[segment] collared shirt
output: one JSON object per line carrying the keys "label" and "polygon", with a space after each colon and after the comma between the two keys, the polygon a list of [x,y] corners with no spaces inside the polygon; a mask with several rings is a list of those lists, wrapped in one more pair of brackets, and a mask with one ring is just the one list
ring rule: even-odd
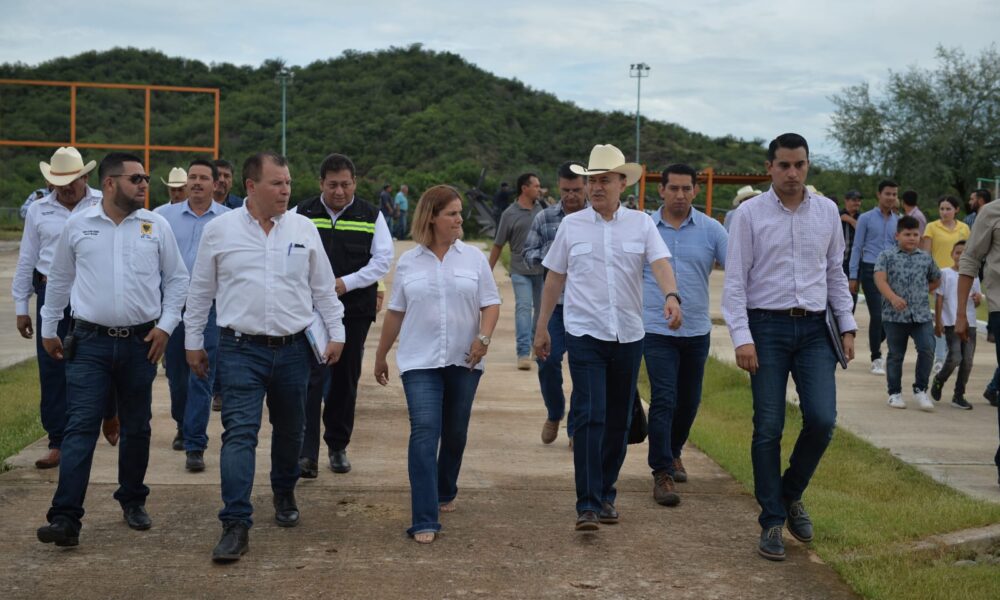
{"label": "collared shirt", "polygon": [[542,210],[534,216],[531,226],[524,242],[522,254],[525,264],[530,267],[537,267],[541,264],[555,238],[559,226],[566,214],[561,201]]}
{"label": "collared shirt", "polygon": [[853,303],[842,267],[844,246],[837,206],[824,197],[807,192],[804,200],[794,212],[783,205],[772,187],[765,193],[743,202],[735,213],[729,239],[722,304],[722,311],[735,347],[754,343],[749,327],[747,311],[753,309],[780,310],[799,308],[811,311],[825,311],[830,304],[842,331],[855,331],[857,326],[853,316]]}
{"label": "collared shirt", "polygon": [[901,311],[897,311],[886,297],[882,296],[882,321],[902,323],[922,323],[934,320],[930,311],[928,293],[928,284],[941,278],[941,272],[930,254],[919,249],[908,253],[897,246],[884,251],[879,255],[874,268],[875,272],[885,272],[888,284],[894,293],[905,300],[908,305]]}
{"label": "collared shirt", "polygon": [[211,201],[208,208],[202,215],[198,215],[190,208],[189,199],[179,203],[159,206],[155,212],[165,218],[169,223],[177,241],[181,254],[188,271],[192,273],[204,227],[215,218],[231,210],[227,206]]}
{"label": "collared shirt", "polygon": [[[394,255],[394,248],[393,241],[383,214],[381,212],[376,216],[375,229],[370,248],[371,259],[364,267],[353,273],[341,277],[348,292],[361,288],[366,288],[376,283],[387,274],[391,266]],[[339,217],[356,201],[354,197],[341,211],[333,211],[321,197],[320,201],[331,220],[331,227],[335,225]],[[297,213],[297,206],[290,210]]]}
{"label": "collared shirt", "polygon": [[54,338],[67,303],[71,303],[74,317],[106,327],[121,327],[139,325],[158,319],[157,328],[170,334],[179,321],[188,284],[188,275],[171,228],[164,218],[146,209],[135,210],[117,226],[105,213],[102,203],[98,203],[74,215],[67,221],[58,243],[48,278],[45,303],[41,312],[43,322],[41,335],[45,338]]}
{"label": "collared shirt", "polygon": [[923,235],[926,227],[928,223],[926,217],[918,207],[914,206],[908,213],[904,207],[904,211],[907,216],[911,216],[918,220],[919,226],[919,231],[921,238]]}
{"label": "collared shirt", "polygon": [[964,251],[960,260],[960,274],[973,278],[977,276],[982,265],[984,275],[983,282],[990,312],[1000,311],[1000,202],[994,201],[986,204],[979,210]]}
{"label": "collared shirt", "polygon": [[[943,326],[955,326],[957,311],[957,287],[959,271],[952,267],[941,269],[941,284],[935,291],[936,296],[941,297],[942,309],[941,320]],[[977,319],[975,303],[971,300],[971,294],[966,306],[967,323],[971,327],[975,327]],[[970,293],[981,293],[980,280],[976,276],[973,280]]]}
{"label": "collared shirt", "polygon": [[[458,240],[449,249],[441,261],[427,247],[420,245],[406,252],[398,259],[388,309],[404,313],[396,359],[400,372],[416,369],[429,369],[450,366],[467,366],[467,354],[480,330],[481,308],[502,303],[487,259],[483,252]],[[481,370],[485,367],[481,360],[475,368]]]}
{"label": "collared shirt", "polygon": [[932,240],[930,252],[937,265],[941,268],[946,268],[954,263],[951,256],[955,243],[961,240],[968,240],[970,233],[970,229],[965,223],[955,220],[953,229],[948,229],[939,219],[928,224],[922,237]]}
{"label": "collared shirt", "polygon": [[874,264],[881,252],[886,249],[895,246],[895,237],[898,217],[895,212],[890,212],[888,217],[884,216],[878,206],[865,212],[858,218],[853,246],[850,255],[850,279],[854,280],[858,279],[860,262]]}
{"label": "collared shirt", "polygon": [[642,319],[642,265],[671,256],[650,215],[620,206],[608,222],[590,206],[564,218],[543,262],[544,267],[567,276],[564,299],[564,321],[567,333],[578,337],[588,335],[601,340],[628,343],[640,340],[645,335]]}
{"label": "collared shirt", "polygon": [[29,299],[34,291],[32,284],[34,269],[43,275],[48,275],[57,244],[67,221],[71,215],[81,212],[101,201],[102,192],[88,186],[86,195],[71,211],[57,201],[55,192],[48,193],[45,197],[30,204],[27,211],[16,269],[12,282],[12,294],[14,299],[16,315],[29,315]]}
{"label": "collared shirt", "polygon": [[540,275],[543,271],[539,266],[526,263],[523,253],[525,243],[536,215],[542,212],[542,206],[536,202],[529,208],[525,208],[515,201],[502,214],[497,229],[494,244],[501,247],[509,242],[510,246],[510,270],[511,274],[530,275]]}
{"label": "collared shirt", "polygon": [[203,349],[203,334],[212,300],[216,300],[218,325],[249,335],[287,336],[306,330],[313,318],[313,306],[321,314],[331,341],[344,342],[345,333],[342,321],[344,309],[335,292],[334,275],[315,225],[306,217],[290,212],[274,217],[272,230],[267,234],[245,206],[214,218],[204,229],[193,272],[185,316],[185,349],[191,350]]}
{"label": "collared shirt", "polygon": [[408,199],[406,195],[401,191],[396,194],[395,198],[395,202],[396,206],[399,210],[404,212],[408,210]]}
{"label": "collared shirt", "polygon": [[[20,219],[26,220],[27,212],[31,204],[44,198],[52,192],[46,187],[40,188],[33,191],[29,194],[19,210]],[[88,192],[94,191],[101,192],[88,187]]]}
{"label": "collared shirt", "polygon": [[720,223],[692,207],[688,216],[677,230],[663,219],[661,209],[652,217],[657,230],[671,254],[671,262],[679,293],[682,298],[683,319],[681,327],[676,330],[670,329],[663,313],[664,297],[649,265],[644,266],[643,279],[644,306],[643,320],[646,333],[680,337],[702,336],[710,332],[712,327],[709,311],[709,278],[715,262],[725,263],[727,252],[728,234]]}
{"label": "collared shirt", "polygon": [[977,216],[977,211],[973,211],[964,217],[963,222],[971,229],[973,226]]}

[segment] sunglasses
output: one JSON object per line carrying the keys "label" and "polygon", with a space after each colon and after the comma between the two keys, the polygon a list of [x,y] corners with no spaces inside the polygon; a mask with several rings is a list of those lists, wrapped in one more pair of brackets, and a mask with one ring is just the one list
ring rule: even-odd
{"label": "sunglasses", "polygon": [[109,176],[114,178],[121,177],[128,177],[129,181],[133,184],[138,186],[142,181],[148,184],[150,180],[150,176],[145,174],[134,174],[130,175],[118,174]]}

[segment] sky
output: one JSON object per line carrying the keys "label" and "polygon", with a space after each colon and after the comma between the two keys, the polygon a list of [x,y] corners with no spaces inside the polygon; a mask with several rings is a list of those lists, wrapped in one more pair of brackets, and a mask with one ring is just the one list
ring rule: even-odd
{"label": "sky", "polygon": [[[510,0],[485,2],[444,0],[343,2],[242,0],[238,2],[115,0],[95,2],[0,0],[4,15],[0,25],[0,61],[34,65],[56,57],[121,46],[156,49],[172,56],[256,66],[273,57],[301,66],[340,55],[346,49],[367,51],[419,43],[431,50],[453,52],[497,76],[510,77],[588,109],[636,114],[637,80],[629,77],[630,64],[644,62],[650,66],[649,77],[641,80],[641,115],[710,135],[769,140],[786,130],[801,133],[809,140],[814,155],[836,159],[840,152],[828,133],[833,105],[828,98],[849,86],[867,81],[877,95],[891,71],[936,67],[935,48],[940,45],[976,55],[1000,36],[1000,0],[848,0],[816,2],[777,0],[632,1],[628,2]],[[624,149],[631,160],[634,149]]]}

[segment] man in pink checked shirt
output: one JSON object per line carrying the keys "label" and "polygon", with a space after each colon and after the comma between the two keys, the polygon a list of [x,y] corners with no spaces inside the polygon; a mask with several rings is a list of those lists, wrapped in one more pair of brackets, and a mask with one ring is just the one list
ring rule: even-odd
{"label": "man in pink checked shirt", "polygon": [[[734,214],[729,237],[722,308],[734,346],[737,365],[750,373],[754,407],[754,430],[751,451],[757,500],[762,509],[759,518],[762,532],[757,552],[764,558],[777,561],[786,559],[781,530],[786,522],[792,536],[805,543],[813,539],[813,525],[800,500],[833,435],[836,415],[835,351],[826,331],[826,310],[833,310],[838,323],[847,360],[853,359],[856,325],[852,313],[853,303],[842,267],[844,243],[836,204],[804,188],[809,165],[808,142],[798,134],[786,133],[773,140],[768,148],[766,167],[773,183],[768,191],[741,204]],[[786,389],[789,373],[795,380],[804,423],[785,473],[781,473],[781,442],[786,408]]]}

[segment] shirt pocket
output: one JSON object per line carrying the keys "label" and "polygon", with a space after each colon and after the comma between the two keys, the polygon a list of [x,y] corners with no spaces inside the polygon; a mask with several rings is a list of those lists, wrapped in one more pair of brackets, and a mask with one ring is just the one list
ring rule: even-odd
{"label": "shirt pocket", "polygon": [[623,262],[628,265],[630,269],[641,269],[643,265],[643,261],[645,257],[645,245],[640,242],[622,242],[622,249],[623,253],[622,256]]}
{"label": "shirt pocket", "polygon": [[476,298],[478,294],[478,282],[479,276],[476,271],[465,269],[454,269],[454,280],[456,289],[458,293],[466,297],[472,298]]}
{"label": "shirt pocket", "polygon": [[286,254],[285,261],[285,275],[290,278],[297,279],[302,277],[308,269],[309,255],[308,248],[291,246]]}
{"label": "shirt pocket", "polygon": [[150,275],[159,272],[159,247],[157,243],[152,241],[148,241],[144,242],[140,240],[133,246],[131,260],[131,266],[134,273],[141,275]]}
{"label": "shirt pocket", "polygon": [[571,246],[569,254],[568,268],[568,272],[575,275],[588,273],[592,271],[594,258],[593,255],[593,247],[591,243],[587,242],[580,242]]}

